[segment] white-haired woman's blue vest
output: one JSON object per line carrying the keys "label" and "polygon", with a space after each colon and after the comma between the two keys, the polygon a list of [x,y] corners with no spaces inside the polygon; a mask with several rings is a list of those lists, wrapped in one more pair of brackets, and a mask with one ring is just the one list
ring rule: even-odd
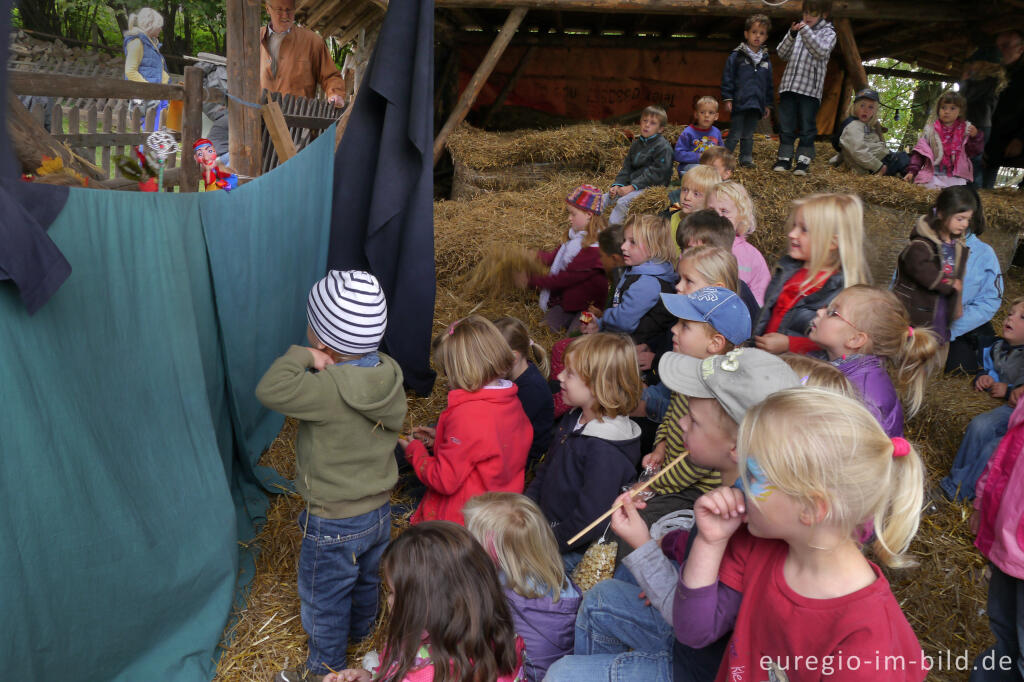
{"label": "white-haired woman's blue vest", "polygon": [[156,43],[143,32],[126,35],[123,40],[123,51],[127,56],[127,46],[130,41],[139,39],[143,47],[143,56],[137,70],[147,82],[159,84],[163,82],[162,77],[166,67],[165,61],[159,50],[161,43]]}

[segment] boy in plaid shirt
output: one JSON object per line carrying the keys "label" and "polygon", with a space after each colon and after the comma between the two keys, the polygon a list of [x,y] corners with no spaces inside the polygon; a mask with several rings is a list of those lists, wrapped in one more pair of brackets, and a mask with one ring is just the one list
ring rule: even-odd
{"label": "boy in plaid shirt", "polygon": [[806,175],[814,155],[814,140],[817,133],[816,117],[820,104],[827,63],[836,42],[836,33],[830,21],[832,0],[803,0],[803,20],[793,24],[777,48],[778,55],[788,63],[781,80],[778,112],[780,128],[780,143],[777,160],[772,170],[783,172],[790,170],[794,144],[799,139],[796,149],[797,161],[793,175]]}

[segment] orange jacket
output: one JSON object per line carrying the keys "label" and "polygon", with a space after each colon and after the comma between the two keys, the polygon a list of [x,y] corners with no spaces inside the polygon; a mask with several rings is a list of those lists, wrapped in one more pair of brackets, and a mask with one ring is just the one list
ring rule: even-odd
{"label": "orange jacket", "polygon": [[320,85],[327,99],[335,95],[345,97],[345,84],[332,59],[323,38],[311,30],[294,24],[280,44],[276,77],[272,74],[271,65],[272,59],[266,43],[267,26],[261,27],[260,40],[260,63],[261,89],[311,98],[316,95],[316,85]]}

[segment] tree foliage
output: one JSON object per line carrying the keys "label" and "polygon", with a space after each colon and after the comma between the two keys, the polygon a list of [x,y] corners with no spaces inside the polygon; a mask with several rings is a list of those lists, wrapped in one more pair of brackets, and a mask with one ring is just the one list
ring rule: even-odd
{"label": "tree foliage", "polygon": [[[881,101],[878,116],[881,123],[887,130],[887,143],[890,148],[899,149],[914,144],[930,112],[941,92],[951,87],[953,83],[942,83],[874,74],[870,74],[868,78],[870,87],[878,92]],[[866,64],[901,71],[916,72],[921,70],[910,64],[889,58],[882,58]]]}

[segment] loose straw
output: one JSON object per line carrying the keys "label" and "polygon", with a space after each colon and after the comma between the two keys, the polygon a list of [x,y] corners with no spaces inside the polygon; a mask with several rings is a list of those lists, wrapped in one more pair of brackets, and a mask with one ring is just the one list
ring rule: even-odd
{"label": "loose straw", "polygon": [[[685,452],[678,457],[656,474],[641,485],[629,492],[631,498],[643,491],[678,464],[686,457]],[[568,541],[567,545],[571,546],[590,531],[622,506],[622,501],[617,501],[611,508],[596,519]]]}

